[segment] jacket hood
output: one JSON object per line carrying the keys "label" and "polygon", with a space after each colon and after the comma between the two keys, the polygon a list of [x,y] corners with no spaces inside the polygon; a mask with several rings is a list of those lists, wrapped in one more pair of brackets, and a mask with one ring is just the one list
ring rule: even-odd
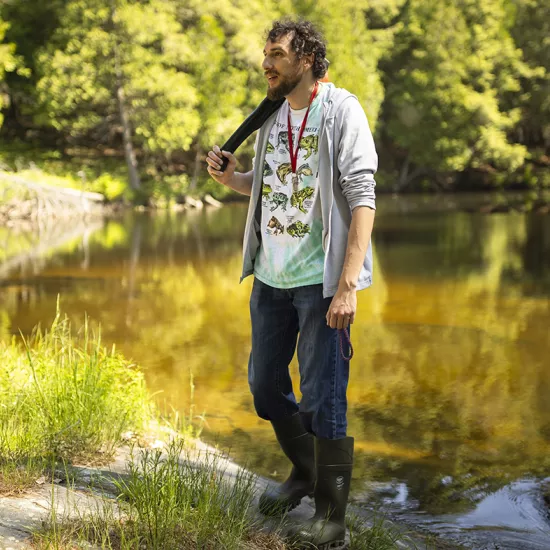
{"label": "jacket hood", "polygon": [[356,97],[348,91],[343,88],[339,88],[331,83],[325,84],[326,88],[324,92],[323,101],[326,111],[325,117],[329,118],[333,117],[341,104],[345,100],[350,97]]}

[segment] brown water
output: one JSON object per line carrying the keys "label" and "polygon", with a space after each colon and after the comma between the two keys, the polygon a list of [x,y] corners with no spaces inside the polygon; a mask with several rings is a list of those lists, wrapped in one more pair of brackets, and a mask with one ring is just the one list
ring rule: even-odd
{"label": "brown water", "polygon": [[[349,434],[356,436],[355,503],[368,508],[382,505],[384,511],[402,520],[482,549],[497,541],[499,548],[550,548],[550,528],[540,492],[542,480],[550,475],[550,216],[509,214],[486,215],[444,211],[442,201],[423,206],[419,199],[406,198],[399,200],[381,199],[376,221],[374,287],[359,294],[359,313],[353,332],[355,350],[349,392]],[[204,437],[229,449],[235,458],[260,473],[280,478],[287,469],[267,423],[256,418],[248,390],[246,369],[249,347],[248,298],[251,278],[239,285],[241,241],[246,207],[237,205],[186,214],[133,215],[106,222],[102,228],[44,249],[33,255],[38,242],[0,232],[4,249],[12,242],[10,269],[0,273],[0,334],[28,333],[38,322],[45,326],[54,318],[56,295],[60,294],[62,309],[79,325],[85,312],[101,325],[104,343],[115,346],[144,367],[151,390],[158,393],[157,400],[204,424]]]}

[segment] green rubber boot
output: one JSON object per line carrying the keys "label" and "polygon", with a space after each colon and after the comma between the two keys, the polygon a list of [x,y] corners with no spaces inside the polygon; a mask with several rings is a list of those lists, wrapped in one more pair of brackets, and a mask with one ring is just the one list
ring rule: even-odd
{"label": "green rubber boot", "polygon": [[291,462],[293,466],[289,476],[286,481],[278,486],[268,486],[259,499],[259,511],[266,515],[282,515],[299,505],[303,497],[313,495],[315,481],[314,436],[305,429],[299,412],[292,416],[272,423],[278,441],[283,451]]}
{"label": "green rubber boot", "polygon": [[315,452],[317,467],[317,479],[314,493],[316,510],[315,514],[311,519],[291,530],[289,534],[293,541],[299,545],[320,550],[342,550],[347,549],[345,516],[352,476],[354,439],[351,437],[335,440],[315,438]]}

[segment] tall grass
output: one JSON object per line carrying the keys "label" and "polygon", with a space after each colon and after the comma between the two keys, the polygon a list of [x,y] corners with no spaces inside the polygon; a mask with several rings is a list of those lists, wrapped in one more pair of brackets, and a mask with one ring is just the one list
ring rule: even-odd
{"label": "tall grass", "polygon": [[233,477],[225,473],[218,455],[207,453],[193,459],[189,456],[183,439],[176,439],[169,443],[164,451],[143,449],[131,454],[128,465],[128,477],[116,482],[119,491],[118,500],[105,499],[100,507],[90,513],[83,513],[76,519],[67,517],[63,522],[53,514],[47,530],[35,536],[35,547],[42,549],[83,547],[87,544],[119,550],[133,550],[137,548],[156,550],[218,549],[235,550],[242,548],[287,548],[277,535],[262,533],[251,507],[255,488],[255,477],[249,472],[241,469]]}
{"label": "tall grass", "polygon": [[72,334],[69,320],[61,315],[59,308],[50,329],[43,331],[36,329],[30,337],[22,341],[0,342],[0,491],[9,492],[22,485],[20,471],[31,471],[30,479],[50,463],[57,461],[106,461],[110,459],[124,431],[142,428],[152,413],[150,400],[147,394],[142,373],[113,350],[109,351],[102,347],[100,336],[93,333],[87,321],[77,335]]}

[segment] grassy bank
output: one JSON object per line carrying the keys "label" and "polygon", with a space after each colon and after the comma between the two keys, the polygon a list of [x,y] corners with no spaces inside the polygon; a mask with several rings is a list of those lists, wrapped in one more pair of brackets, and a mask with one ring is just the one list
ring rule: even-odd
{"label": "grassy bank", "polygon": [[[227,475],[218,454],[203,454],[200,460],[187,454],[184,442],[180,439],[171,442],[163,452],[159,450],[143,450],[130,457],[128,478],[115,482],[118,499],[106,498],[92,511],[83,513],[75,506],[64,519],[53,513],[46,528],[34,536],[34,547],[39,550],[53,549],[68,550],[76,548],[107,548],[114,550],[134,550],[138,548],[160,550],[294,550],[302,547],[285,539],[284,533],[290,520],[284,518],[268,522],[258,515],[253,501],[256,488],[254,475],[244,469]],[[382,521],[374,526],[367,526],[364,520],[350,516],[350,550],[393,550],[399,548],[398,543],[406,538],[400,533],[385,526]]]}
{"label": "grassy bank", "polygon": [[30,182],[101,193],[110,200],[122,198],[128,186],[127,179],[127,168],[123,158],[116,156],[107,156],[91,150],[74,151],[72,155],[64,154],[60,151],[40,148],[35,147],[31,144],[15,141],[0,141],[0,170],[10,173],[16,173],[20,177]]}
{"label": "grassy bank", "polygon": [[[0,341],[0,496],[22,495],[41,478],[41,484],[58,477],[60,469],[71,473],[74,464],[108,465],[123,441],[123,434],[129,431],[143,435],[149,426],[160,420],[146,389],[142,371],[113,350],[104,349],[99,336],[87,322],[77,334],[59,310],[51,327],[44,331],[36,329],[31,337],[22,341]],[[218,455],[189,456],[188,439],[177,434],[189,433],[189,426],[184,426],[162,450],[139,448],[130,454],[125,474],[114,481],[115,489],[108,493],[92,492],[95,504],[84,508],[77,505],[60,515],[56,500],[59,479],[52,486],[53,501],[49,518],[33,537],[32,547],[42,550],[55,548],[61,550],[95,547],[125,550],[140,548],[157,550],[218,549],[280,550],[294,548],[281,537],[283,524],[265,528],[264,519],[258,517],[254,503],[257,479],[245,469],[231,476],[225,475]],[[392,550],[402,536],[380,525],[372,528],[351,517],[351,550]],[[77,481],[72,473],[64,482],[66,486]]]}
{"label": "grassy bank", "polygon": [[[134,192],[129,189],[128,172],[124,157],[114,151],[103,152],[87,148],[68,149],[64,152],[56,149],[48,149],[25,142],[0,140],[0,173],[15,175],[29,182],[100,193],[110,201],[125,201],[136,204],[164,208],[174,205],[187,195],[198,198],[208,194],[221,201],[244,201],[245,197],[232,192],[212,180],[202,165],[195,188],[191,185],[190,166],[166,166],[162,168],[151,165],[140,164],[142,191]],[[548,191],[550,184],[548,177],[542,179],[533,175],[538,170],[527,167],[525,176],[520,177],[513,185],[476,179],[479,175],[462,176],[461,183],[448,186],[435,185],[436,175],[401,191],[432,195],[447,193],[473,192],[494,193],[494,200],[480,208],[486,213],[515,210],[526,212],[549,208]],[[400,174],[387,171],[388,162],[381,162],[376,177],[377,194],[393,193]],[[14,197],[14,186],[6,193],[0,176],[0,205],[7,200]],[[506,194],[515,192],[525,193],[525,198],[510,203]],[[544,175],[548,171],[545,165],[540,170]]]}
{"label": "grassy bank", "polygon": [[[124,157],[114,151],[102,152],[94,149],[84,148],[68,149],[64,152],[56,149],[45,149],[30,143],[0,140],[0,172],[15,174],[28,182],[100,193],[110,201],[118,201],[123,200],[140,204],[146,201],[158,207],[163,207],[173,203],[187,193],[196,197],[209,193],[220,199],[227,195],[227,189],[211,180],[204,169],[200,175],[201,180],[196,191],[190,191],[190,176],[186,173],[182,173],[181,166],[167,171],[142,162],[140,168],[142,191],[134,192],[129,188],[128,171]],[[0,180],[0,202],[7,199],[2,197],[2,183]]]}

